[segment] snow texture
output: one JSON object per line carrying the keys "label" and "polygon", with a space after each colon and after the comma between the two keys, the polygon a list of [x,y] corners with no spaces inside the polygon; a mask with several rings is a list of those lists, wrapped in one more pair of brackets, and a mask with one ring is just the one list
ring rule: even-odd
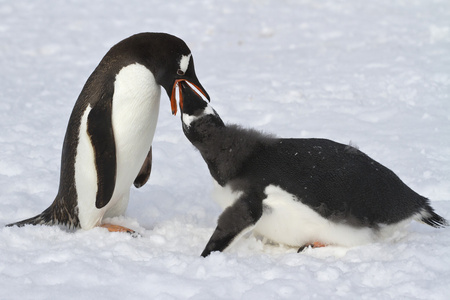
{"label": "snow texture", "polygon": [[61,148],[69,116],[81,88],[102,57],[112,45],[135,33],[148,31],[167,32],[183,38],[192,50],[198,77],[212,99],[212,104],[225,122],[235,123],[285,137],[320,137],[357,145],[361,150],[391,169],[415,191],[431,199],[431,204],[441,216],[450,217],[450,2],[445,0],[389,0],[369,1],[345,0],[151,1],[73,1],[0,1],[0,299],[448,299],[450,283],[450,231],[415,223],[389,241],[352,248],[331,247],[307,250],[299,255],[295,249],[265,243],[253,236],[245,236],[229,250],[201,259],[200,254],[214,229],[221,209],[209,197],[213,184],[204,161],[182,133],[180,118],[171,116],[170,102],[165,93],[161,97],[160,115],[153,145],[153,168],[149,183],[140,189],[132,189],[129,206],[125,216],[112,221],[137,230],[143,236],[138,238],[97,228],[72,232],[56,227],[34,226],[3,228],[5,224],[36,215],[49,206],[58,190]]}

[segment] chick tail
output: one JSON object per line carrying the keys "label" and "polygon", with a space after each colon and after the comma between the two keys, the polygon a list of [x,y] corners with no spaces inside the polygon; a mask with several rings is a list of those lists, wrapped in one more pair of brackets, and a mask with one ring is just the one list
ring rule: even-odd
{"label": "chick tail", "polygon": [[436,228],[442,228],[446,227],[450,225],[448,221],[446,219],[435,213],[433,209],[429,206],[424,209],[424,210],[421,214],[421,218],[418,220],[421,222]]}

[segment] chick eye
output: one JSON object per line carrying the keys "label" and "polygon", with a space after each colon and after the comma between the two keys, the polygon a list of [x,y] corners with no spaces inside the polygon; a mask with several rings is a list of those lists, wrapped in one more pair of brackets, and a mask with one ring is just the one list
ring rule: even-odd
{"label": "chick eye", "polygon": [[185,74],[185,72],[180,69],[178,69],[177,72],[177,74],[181,76]]}

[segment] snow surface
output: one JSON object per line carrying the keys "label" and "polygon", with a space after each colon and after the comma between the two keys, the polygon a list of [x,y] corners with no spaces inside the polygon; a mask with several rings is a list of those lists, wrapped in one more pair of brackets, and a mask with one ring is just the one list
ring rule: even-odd
{"label": "snow surface", "polygon": [[[0,226],[38,214],[52,202],[58,188],[61,147],[70,112],[85,81],[109,48],[122,39],[142,31],[165,31],[183,38],[192,50],[199,79],[212,98],[211,103],[225,121],[255,128],[284,137],[324,137],[343,143],[351,143],[397,173],[411,188],[428,197],[439,214],[450,219],[450,0],[384,0],[372,1],[344,0],[162,1],[42,1],[0,0]],[[391,241],[347,249],[337,247],[317,248],[298,255],[294,249],[266,244],[252,236],[245,237],[229,250],[206,258],[199,257],[215,226],[220,209],[210,198],[212,182],[204,162],[182,133],[179,117],[172,117],[168,97],[163,93],[159,120],[154,142],[153,169],[149,183],[139,190],[133,188],[127,215],[112,221],[136,229],[143,237],[136,238],[98,228],[88,231],[69,232],[57,227],[0,228],[0,299],[450,299],[450,229],[437,230],[415,222]]]}

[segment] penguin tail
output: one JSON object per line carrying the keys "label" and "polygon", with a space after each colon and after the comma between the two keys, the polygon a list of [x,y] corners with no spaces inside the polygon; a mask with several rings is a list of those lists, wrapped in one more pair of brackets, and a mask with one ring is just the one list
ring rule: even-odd
{"label": "penguin tail", "polygon": [[26,225],[53,225],[55,224],[54,220],[47,218],[45,212],[42,213],[34,217],[30,218],[17,222],[5,225],[7,226],[5,227],[11,227],[15,226],[22,227]]}
{"label": "penguin tail", "polygon": [[5,225],[8,227],[16,226],[21,227],[28,225],[58,225],[66,227],[73,229],[80,228],[80,223],[78,217],[78,207],[67,207],[66,203],[63,198],[57,196],[53,203],[46,209],[40,214],[34,217],[30,218],[17,222]]}
{"label": "penguin tail", "polygon": [[419,220],[421,222],[436,228],[442,228],[446,227],[450,225],[448,221],[446,219],[435,213],[433,209],[429,206],[427,206],[421,214],[420,213],[421,217]]}

